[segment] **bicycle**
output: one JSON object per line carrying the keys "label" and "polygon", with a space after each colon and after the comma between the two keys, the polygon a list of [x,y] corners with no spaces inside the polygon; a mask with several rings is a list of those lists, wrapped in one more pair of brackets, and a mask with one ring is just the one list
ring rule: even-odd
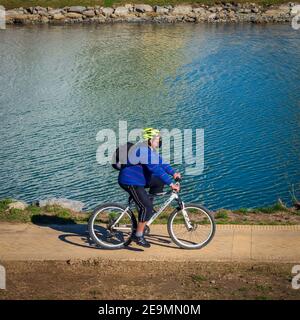
{"label": "bicycle", "polygon": [[[162,205],[158,211],[154,210],[154,214],[145,226],[144,235],[148,236],[150,233],[150,226],[157,217],[175,200],[178,205],[170,215],[167,224],[167,229],[170,237],[175,244],[181,248],[188,249],[199,249],[204,247],[211,241],[215,234],[216,226],[213,216],[208,209],[201,205],[192,203],[186,204],[181,200],[178,192],[170,191],[155,195],[162,196],[170,193],[170,196]],[[94,211],[89,219],[88,226],[89,235],[96,245],[106,249],[119,249],[128,246],[131,242],[131,236],[137,227],[137,220],[133,212],[132,207],[133,200],[130,196],[126,207],[117,203],[109,203],[98,206]],[[198,231],[201,237],[201,241],[197,240],[195,232]],[[183,233],[187,232],[188,240],[183,239]]]}

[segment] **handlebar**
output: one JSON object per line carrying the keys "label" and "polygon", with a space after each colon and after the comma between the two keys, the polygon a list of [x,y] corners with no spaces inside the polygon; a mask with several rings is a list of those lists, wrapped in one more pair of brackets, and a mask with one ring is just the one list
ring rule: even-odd
{"label": "handlebar", "polygon": [[[180,182],[182,181],[182,178],[177,178],[173,180],[177,181],[174,183],[179,186],[180,186]],[[176,192],[178,191],[172,190],[172,192]]]}

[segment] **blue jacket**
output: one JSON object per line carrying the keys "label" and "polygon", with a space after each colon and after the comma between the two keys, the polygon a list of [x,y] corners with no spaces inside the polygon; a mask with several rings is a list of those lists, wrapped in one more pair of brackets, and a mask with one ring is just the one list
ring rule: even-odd
{"label": "blue jacket", "polygon": [[137,143],[130,151],[128,157],[128,165],[124,168],[120,170],[118,180],[119,184],[131,185],[138,186],[144,186],[149,184],[152,174],[161,179],[165,184],[170,185],[173,181],[170,175],[173,176],[175,171],[169,164],[165,163],[159,153],[153,150],[145,143]]}

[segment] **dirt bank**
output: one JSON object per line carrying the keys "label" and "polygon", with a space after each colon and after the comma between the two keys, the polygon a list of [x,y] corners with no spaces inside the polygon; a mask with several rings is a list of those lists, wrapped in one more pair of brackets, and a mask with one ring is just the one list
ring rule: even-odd
{"label": "dirt bank", "polygon": [[300,290],[291,289],[291,275],[292,264],[268,263],[235,263],[171,262],[152,261],[144,262],[135,262],[131,261],[123,262],[104,260],[90,260],[70,264],[62,261],[32,262],[16,262],[12,261],[4,263],[7,274],[7,290],[0,290],[0,299],[130,299],[265,299],[300,299]]}

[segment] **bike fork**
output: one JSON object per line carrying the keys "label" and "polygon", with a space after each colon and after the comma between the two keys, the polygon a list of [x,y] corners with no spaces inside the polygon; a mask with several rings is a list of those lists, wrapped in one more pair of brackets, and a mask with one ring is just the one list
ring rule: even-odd
{"label": "bike fork", "polygon": [[179,205],[183,214],[185,225],[186,227],[189,231],[193,229],[193,227],[190,220],[186,210],[185,207],[185,206],[184,202],[179,199]]}

